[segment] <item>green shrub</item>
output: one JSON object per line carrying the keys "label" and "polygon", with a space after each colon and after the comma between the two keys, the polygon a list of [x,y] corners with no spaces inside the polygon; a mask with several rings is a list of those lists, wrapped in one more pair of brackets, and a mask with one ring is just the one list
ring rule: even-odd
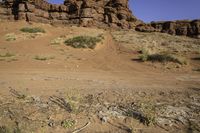
{"label": "green shrub", "polygon": [[148,60],[149,53],[148,52],[146,49],[142,49],[141,52],[141,56],[140,54],[139,59],[143,61],[143,62]]}
{"label": "green shrub", "polygon": [[140,60],[145,61],[160,62],[172,62],[177,63],[182,65],[186,65],[187,63],[187,61],[183,58],[176,57],[176,56],[164,53],[165,54],[148,54],[148,52],[143,52],[139,57]]}
{"label": "green shrub", "polygon": [[70,128],[74,126],[76,122],[75,120],[65,120],[61,122],[61,126],[65,128]]}
{"label": "green shrub", "polygon": [[165,54],[153,54],[148,56],[148,60],[152,61],[163,62],[171,62],[178,63],[182,65],[187,64],[187,61],[183,58],[179,58],[173,55]]}
{"label": "green shrub", "polygon": [[21,28],[20,31],[28,33],[45,33],[45,30],[41,28],[37,27],[23,27],[25,28]]}
{"label": "green shrub", "polygon": [[65,41],[65,43],[67,46],[71,46],[75,48],[87,48],[94,49],[97,43],[101,41],[102,40],[98,37],[84,36],[76,36],[78,37],[71,38]]}

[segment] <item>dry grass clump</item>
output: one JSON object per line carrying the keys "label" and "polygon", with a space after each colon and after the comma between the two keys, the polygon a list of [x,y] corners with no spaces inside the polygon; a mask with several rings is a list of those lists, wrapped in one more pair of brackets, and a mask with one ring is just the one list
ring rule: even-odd
{"label": "dry grass clump", "polygon": [[162,53],[148,54],[150,53],[146,50],[144,48],[141,52],[141,56],[140,54],[139,59],[145,62],[145,61],[160,62],[164,63],[165,62],[172,62],[177,63],[182,65],[186,65],[187,63],[186,59],[178,57],[174,55],[167,53]]}
{"label": "dry grass clump", "polygon": [[64,43],[68,46],[72,46],[74,48],[87,48],[94,49],[97,43],[101,41],[101,38],[100,37],[84,36],[78,36],[71,38],[65,41]]}
{"label": "dry grass clump", "polygon": [[0,54],[0,57],[12,57],[16,55],[13,54],[8,52],[4,54]]}
{"label": "dry grass clump", "polygon": [[5,37],[6,41],[15,41],[17,38],[15,34],[13,33],[8,33],[10,34],[6,34]]}
{"label": "dry grass clump", "polygon": [[15,58],[15,54],[8,52],[7,53],[1,54],[0,55],[0,61],[6,61],[9,62],[15,61],[19,60]]}
{"label": "dry grass clump", "polygon": [[41,56],[37,55],[33,58],[36,60],[44,61],[48,60],[56,58],[52,56],[51,57],[43,56]]}
{"label": "dry grass clump", "polygon": [[20,31],[28,33],[45,33],[45,30],[39,27],[24,27],[20,29]]}
{"label": "dry grass clump", "polygon": [[69,128],[73,127],[76,123],[76,121],[74,120],[65,120],[61,122],[61,126],[65,128]]}

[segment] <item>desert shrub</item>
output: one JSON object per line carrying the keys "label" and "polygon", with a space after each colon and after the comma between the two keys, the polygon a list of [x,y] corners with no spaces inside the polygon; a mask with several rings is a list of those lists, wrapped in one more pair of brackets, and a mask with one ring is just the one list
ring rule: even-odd
{"label": "desert shrub", "polygon": [[84,36],[76,36],[78,37],[71,38],[65,41],[65,43],[67,46],[71,46],[75,48],[87,48],[94,49],[97,43],[101,41],[102,40],[98,37]]}
{"label": "desert shrub", "polygon": [[12,41],[16,40],[16,35],[14,33],[10,33],[5,35],[6,41]]}
{"label": "desert shrub", "polygon": [[61,122],[61,126],[65,128],[70,128],[74,126],[76,122],[75,120],[65,120]]}
{"label": "desert shrub", "polygon": [[0,54],[0,57],[11,57],[16,55],[13,54],[8,52],[4,54]]}
{"label": "desert shrub", "polygon": [[35,60],[46,61],[47,60],[54,59],[54,57],[51,57],[39,56],[38,55],[34,57]]}
{"label": "desert shrub", "polygon": [[183,58],[177,57],[173,55],[167,54],[153,54],[148,56],[148,60],[152,61],[163,62],[171,62],[178,63],[182,65],[187,64],[187,61]]}
{"label": "desert shrub", "polygon": [[150,54],[146,51],[143,51],[141,55],[139,57],[140,60],[145,61],[160,62],[172,62],[177,63],[183,65],[185,64],[186,66],[187,62],[186,59],[182,58],[169,54],[165,53],[157,54]]}
{"label": "desert shrub", "polygon": [[141,56],[140,54],[139,59],[143,61],[147,61],[148,60],[149,52],[145,49],[141,49]]}
{"label": "desert shrub", "polygon": [[20,31],[28,33],[45,33],[45,30],[41,28],[37,27],[24,27],[20,29]]}

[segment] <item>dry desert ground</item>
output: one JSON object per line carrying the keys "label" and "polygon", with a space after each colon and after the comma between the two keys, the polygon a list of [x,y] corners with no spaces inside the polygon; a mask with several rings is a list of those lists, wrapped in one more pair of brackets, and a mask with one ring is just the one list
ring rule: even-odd
{"label": "dry desert ground", "polygon": [[[79,133],[173,133],[196,133],[200,132],[200,39],[178,36],[173,36],[162,33],[144,33],[131,30],[116,30],[78,27],[74,26],[60,27],[46,24],[34,23],[30,24],[22,21],[12,22],[2,20],[0,23],[0,133]],[[76,48],[65,45],[65,41],[76,36],[88,36],[100,39],[94,48]],[[39,27],[46,32],[30,33],[19,30],[25,27]]]}

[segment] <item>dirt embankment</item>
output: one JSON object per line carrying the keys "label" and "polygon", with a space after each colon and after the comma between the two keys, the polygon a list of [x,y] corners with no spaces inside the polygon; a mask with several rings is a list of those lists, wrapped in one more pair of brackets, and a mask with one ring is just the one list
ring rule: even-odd
{"label": "dirt embankment", "polygon": [[[166,34],[154,33],[139,33],[131,31],[105,31],[100,29],[76,27],[55,27],[43,24],[34,24],[30,25],[23,22],[16,23],[8,22],[0,22],[1,31],[0,32],[0,72],[0,132],[10,131],[21,132],[76,132],[80,130],[83,132],[171,132],[199,132],[199,99],[200,75],[198,70],[200,67],[198,50],[200,45],[200,40],[183,37],[174,37]],[[189,63],[181,65],[173,62],[154,62],[150,61],[142,62],[139,57],[141,54],[141,48],[149,49],[149,54],[162,53],[167,51],[171,54],[185,57]],[[73,48],[62,43],[66,40],[81,35],[94,36],[104,36],[95,49]],[[24,27],[40,27],[45,29],[46,33],[34,34],[24,33],[19,30]]]}

